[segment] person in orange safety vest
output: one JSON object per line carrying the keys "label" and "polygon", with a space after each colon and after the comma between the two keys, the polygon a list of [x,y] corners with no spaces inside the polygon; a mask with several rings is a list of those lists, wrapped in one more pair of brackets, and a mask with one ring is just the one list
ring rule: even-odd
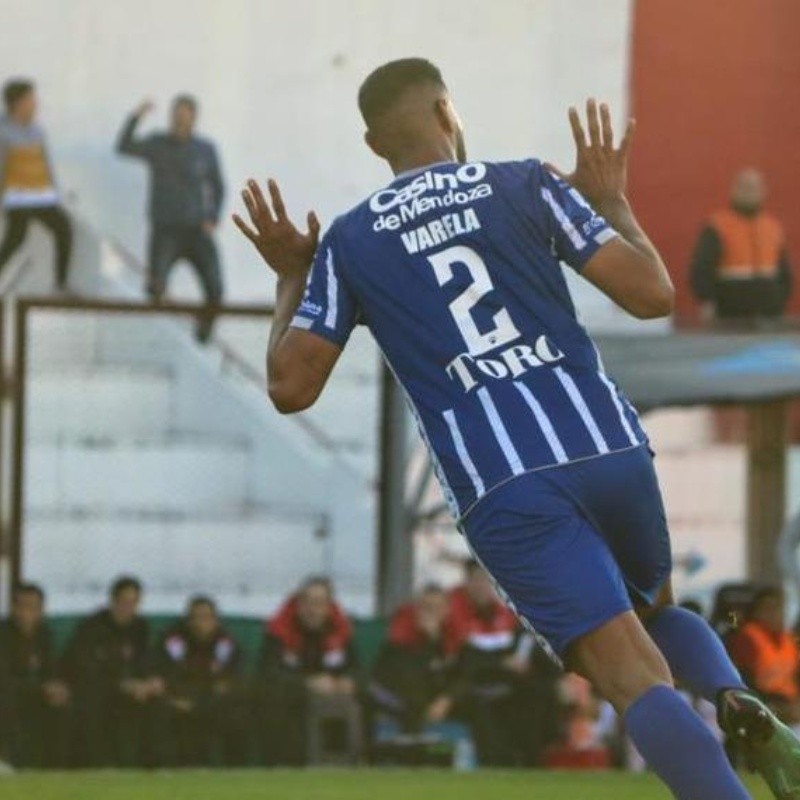
{"label": "person in orange safety vest", "polygon": [[704,227],[696,244],[691,263],[691,283],[694,294],[703,305],[705,316],[725,320],[747,320],[781,317],[792,290],[792,277],[784,231],[780,222],[764,209],[766,190],[763,174],[754,169],[745,169],[734,178],[729,207],[715,212]]}
{"label": "person in orange safety vest", "polygon": [[797,724],[800,720],[800,684],[797,679],[800,668],[800,649],[792,632],[786,627],[783,592],[777,586],[760,590],[754,599],[745,623],[734,635],[730,643],[731,654],[745,681],[768,701],[785,721]]}

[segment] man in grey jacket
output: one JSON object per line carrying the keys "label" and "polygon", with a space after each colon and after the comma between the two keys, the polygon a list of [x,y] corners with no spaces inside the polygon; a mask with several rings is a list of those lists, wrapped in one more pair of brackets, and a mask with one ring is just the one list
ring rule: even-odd
{"label": "man in grey jacket", "polygon": [[37,111],[37,98],[34,84],[27,80],[12,80],[5,84],[3,91],[6,113],[0,119],[0,200],[6,219],[5,233],[0,246],[0,274],[24,241],[30,222],[39,222],[50,230],[54,238],[56,257],[56,284],[59,289],[65,289],[72,244],[72,229],[70,221],[61,204],[43,129],[35,122]]}
{"label": "man in grey jacket", "polygon": [[[152,109],[152,103],[145,102],[126,120],[117,144],[118,153],[143,159],[150,168],[149,214],[151,225],[148,292],[156,303],[163,297],[170,268],[180,259],[185,259],[193,266],[202,285],[210,312],[221,303],[223,286],[220,262],[213,236],[218,223],[224,194],[224,187],[215,146],[209,141],[195,135],[197,104],[193,96],[181,95],[173,100],[170,130],[142,137],[135,134],[141,119]],[[205,341],[210,334],[214,314],[209,313],[201,322],[197,337]]]}

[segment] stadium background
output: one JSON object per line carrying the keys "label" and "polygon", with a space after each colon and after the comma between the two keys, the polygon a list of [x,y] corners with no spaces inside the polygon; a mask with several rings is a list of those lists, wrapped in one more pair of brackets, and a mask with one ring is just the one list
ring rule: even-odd
{"label": "stadium background", "polygon": [[[732,171],[744,163],[758,163],[768,172],[775,207],[791,207],[794,187],[788,163],[800,124],[794,94],[800,75],[791,40],[800,20],[800,8],[791,0],[731,0],[720,14],[717,4],[682,0],[623,0],[551,2],[547,0],[504,0],[501,14],[484,2],[438,0],[434,17],[443,24],[431,26],[431,5],[415,0],[396,6],[364,0],[309,1],[288,5],[250,0],[103,3],[99,0],[3,0],[4,37],[0,65],[3,74],[37,74],[47,101],[45,111],[63,183],[86,214],[141,253],[141,201],[145,176],[116,159],[110,147],[124,113],[145,97],[154,97],[162,120],[171,94],[180,86],[202,98],[202,127],[224,144],[223,158],[231,187],[249,175],[272,170],[285,182],[293,204],[315,203],[326,220],[385,180],[385,170],[359,142],[362,126],[354,107],[354,87],[372,64],[410,52],[435,54],[459,99],[474,157],[512,158],[532,152],[568,164],[572,150],[561,123],[565,107],[592,93],[609,100],[619,119],[630,108],[641,125],[632,168],[633,190],[642,214],[675,269],[682,311],[690,310],[683,271],[699,221],[724,198]],[[233,297],[264,296],[263,273],[229,225],[223,235]],[[791,238],[797,237],[797,220],[786,220]]]}
{"label": "stadium background", "polygon": [[[792,163],[800,122],[796,92],[800,68],[792,37],[800,22],[800,6],[792,0],[729,0],[722,15],[717,2],[684,0],[503,0],[501,6],[465,0],[410,0],[402,5],[364,0],[320,0],[290,4],[255,0],[124,0],[0,0],[0,76],[32,74],[39,84],[57,172],[71,208],[85,223],[80,231],[81,279],[90,288],[100,276],[118,279],[122,252],[143,259],[145,175],[117,158],[112,147],[123,117],[145,97],[158,103],[150,125],[162,126],[171,96],[185,89],[201,99],[200,128],[219,143],[228,186],[227,209],[237,204],[236,189],[246,177],[273,175],[285,186],[292,211],[316,207],[325,223],[387,179],[384,167],[363,147],[354,94],[361,77],[376,63],[413,52],[439,62],[463,114],[471,157],[499,159],[532,155],[568,166],[572,157],[565,108],[591,94],[610,101],[618,124],[631,111],[639,122],[631,192],[644,224],[666,256],[678,289],[678,315],[695,318],[685,275],[691,246],[707,212],[724,202],[730,177],[744,163],[763,167],[771,187],[770,205],[781,213],[794,247],[800,238]],[[211,585],[226,611],[264,616],[308,568],[324,567],[339,581],[344,605],[363,616],[375,611],[375,496],[379,373],[376,353],[365,338],[358,338],[327,405],[308,416],[315,430],[347,429],[325,453],[265,408],[229,434],[258,438],[227,480],[247,484],[250,502],[276,508],[265,532],[259,518],[234,541],[235,518],[202,535],[187,509],[215,499],[201,496],[230,462],[211,456],[203,490],[186,487],[174,508],[146,481],[142,452],[132,453],[129,492],[150,498],[160,525],[148,528],[138,516],[127,533],[145,532],[137,545],[74,519],[51,524],[55,514],[73,513],[69,491],[102,511],[97,526],[108,520],[107,497],[97,460],[69,461],[68,429],[43,423],[50,413],[90,429],[102,407],[80,408],[80,382],[94,360],[75,357],[77,372],[64,377],[77,345],[93,355],[100,344],[135,364],[161,334],[142,320],[124,322],[86,315],[80,323],[49,312],[31,331],[33,388],[59,392],[58,404],[31,396],[31,448],[44,444],[29,460],[31,516],[27,529],[30,578],[52,579],[54,611],[85,611],[103,599],[102,576],[132,563],[148,584],[147,610],[175,612],[188,591]],[[702,410],[658,412],[649,419],[658,450],[679,555],[707,562],[698,574],[679,571],[680,588],[706,599],[720,580],[744,575],[742,447],[714,442],[712,415]],[[164,364],[187,359],[186,376],[149,410],[185,408],[185,397],[201,386],[214,399],[189,414],[200,428],[226,408],[231,389],[171,332]],[[220,232],[230,301],[270,302],[273,282],[229,223]],[[418,579],[455,576],[447,557],[460,549],[438,520],[418,542]],[[222,326],[221,342],[256,373],[262,366],[263,322]],[[573,284],[585,319],[594,330],[629,329],[620,312],[583,284]],[[141,389],[135,370],[111,381],[109,403]],[[182,271],[175,296],[196,300],[193,280]],[[34,264],[49,256],[49,242],[36,237],[30,250]],[[800,493],[792,458],[788,506],[795,510]],[[49,489],[37,466],[58,462]],[[167,452],[158,474],[171,474],[175,454]],[[183,458],[205,452],[200,436]],[[168,529],[172,545],[155,544]],[[175,582],[176,563],[189,578]],[[254,568],[247,572],[238,567],[251,556]],[[80,484],[100,483],[83,495]],[[251,431],[262,424],[265,442]],[[68,462],[74,479],[65,490]],[[320,490],[335,475],[335,489]],[[700,479],[708,490],[696,496]]]}
{"label": "stadium background", "polygon": [[[713,4],[687,0],[534,2],[504,1],[502,14],[483,3],[440,1],[435,16],[447,24],[431,26],[429,3],[309,2],[295,5],[255,2],[66,2],[4,0],[0,73],[36,75],[59,178],[70,208],[83,222],[76,271],[88,294],[97,292],[97,272],[112,275],[112,294],[119,294],[119,250],[136,263],[144,258],[146,174],[114,154],[114,141],[125,113],[149,96],[158,104],[144,128],[163,126],[170,96],[186,89],[201,98],[200,128],[219,143],[228,186],[227,211],[236,206],[236,189],[246,177],[273,174],[282,181],[294,211],[313,204],[326,222],[387,178],[384,167],[364,148],[353,96],[360,78],[376,62],[410,52],[436,55],[460,103],[472,157],[511,158],[533,154],[566,166],[572,157],[564,108],[590,94],[609,100],[618,123],[630,111],[640,124],[632,165],[632,194],[647,228],[667,256],[678,291],[678,317],[692,319],[696,312],[687,293],[687,264],[694,238],[708,212],[724,201],[729,177],[741,164],[759,164],[769,176],[771,205],[784,219],[791,243],[797,239],[798,214],[793,213],[791,160],[798,122],[793,93],[800,63],[786,40],[800,12],[792,0],[735,0],[719,16]],[[132,523],[123,538],[90,526],[51,525],[54,510],[90,512],[107,500],[107,487],[95,479],[87,460],[69,461],[69,426],[34,387],[30,440],[59,438],[59,448],[33,453],[52,480],[29,491],[29,501],[51,520],[25,537],[42,564],[31,571],[56,583],[54,600],[67,610],[82,610],[101,599],[103,566],[118,571],[126,560],[149,576],[153,609],[174,611],[185,586],[175,587],[170,564],[188,540],[197,548],[186,574],[210,575],[230,610],[255,614],[274,604],[307,567],[332,569],[349,606],[361,614],[373,611],[376,551],[373,533],[377,474],[378,358],[367,337],[357,336],[329,393],[307,417],[334,443],[334,456],[264,407],[250,415],[252,424],[220,430],[225,400],[210,404],[190,426],[197,452],[210,449],[198,442],[203,430],[253,440],[260,425],[294,457],[277,459],[262,435],[255,455],[228,471],[227,483],[247,485],[248,502],[290,507],[284,533],[264,537],[258,520],[197,535],[198,527],[151,526],[146,536]],[[743,448],[713,442],[713,422],[703,410],[657,412],[647,420],[658,449],[678,553],[704,557],[707,566],[695,577],[678,574],[680,588],[706,597],[719,580],[740,577],[744,571],[742,492],[745,469]],[[64,359],[74,359],[79,372],[94,368],[74,355],[100,334],[87,332],[97,320],[72,321],[72,339],[65,338],[64,319],[50,314],[30,366],[45,387],[60,386],[62,418],[78,415],[81,436],[109,436],[97,420],[110,417],[103,405],[87,406],[75,374],[63,386]],[[273,283],[229,223],[220,234],[230,301],[270,302]],[[582,316],[594,330],[663,330],[661,323],[637,325],[582,281],[571,281]],[[456,576],[445,556],[457,545],[438,517],[418,543],[419,579]],[[262,323],[222,327],[225,352],[232,351],[257,384],[262,367]],[[125,484],[141,500],[122,509],[128,517],[156,512],[163,498],[142,477],[153,463],[133,453]],[[313,462],[315,473],[348,483],[338,504],[318,493],[295,491]],[[189,484],[164,510],[186,516],[206,508]],[[154,421],[165,408],[184,408],[188,383],[182,380],[148,411]],[[136,375],[104,379],[117,418]],[[256,569],[244,577],[237,565],[249,561],[278,583],[273,592],[253,591]],[[174,297],[194,300],[199,295],[187,268],[179,266]],[[118,438],[162,435],[132,420],[123,412]],[[34,262],[47,260],[49,241],[33,237]],[[207,479],[211,484],[225,462],[210,453]],[[355,463],[348,480],[330,464],[343,458]],[[700,474],[709,486],[703,503],[692,490]],[[72,541],[55,570],[54,542]],[[112,340],[123,336],[121,319],[105,323]],[[73,503],[69,491],[81,484],[97,484]],[[174,476],[181,462],[166,457],[156,461]],[[204,393],[218,394],[219,378],[208,375]],[[197,353],[175,354],[207,371]],[[153,538],[174,540],[171,548],[151,547]],[[50,421],[36,437],[36,413]],[[329,523],[334,533],[324,539],[313,534]],[[797,506],[792,478],[787,506]],[[38,291],[36,279],[17,290]]]}

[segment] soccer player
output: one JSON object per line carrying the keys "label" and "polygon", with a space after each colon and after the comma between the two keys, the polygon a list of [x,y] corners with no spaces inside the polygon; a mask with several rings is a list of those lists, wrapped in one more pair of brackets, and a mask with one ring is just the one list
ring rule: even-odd
{"label": "soccer player", "polygon": [[641,318],[661,317],[671,312],[674,291],[662,260],[637,222],[625,194],[627,158],[633,132],[632,121],[617,147],[607,106],[587,102],[588,139],[578,111],[569,111],[578,157],[574,173],[562,177],[535,159],[503,163],[467,161],[461,123],[438,68],[423,59],[401,59],[378,68],[364,81],[358,97],[369,147],[389,164],[396,179],[334,222],[317,247],[320,224],[312,212],[304,234],[290,222],[277,184],[269,182],[270,203],[252,180],[242,194],[251,222],[234,219],[278,277],[275,315],[266,354],[270,397],[278,410],[287,414],[309,407],[321,392],[355,324],[368,325],[407,396],[459,527],[522,621],[547,641],[566,666],[590,680],[624,717],[628,732],[648,763],[680,800],[736,800],[749,797],[712,733],[673,688],[673,676],[695,692],[719,703],[721,724],[746,744],[751,757],[781,797],[800,797],[800,748],[792,735],[748,692],[712,630],[699,618],[669,604],[670,546],[663,505],[646,437],[632,407],[605,372],[593,342],[578,322],[559,262],[565,262],[631,314]]}

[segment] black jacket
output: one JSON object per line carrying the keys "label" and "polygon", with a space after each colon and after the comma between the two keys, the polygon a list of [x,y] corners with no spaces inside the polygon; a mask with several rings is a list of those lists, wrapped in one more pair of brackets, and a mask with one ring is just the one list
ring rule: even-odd
{"label": "black jacket", "polygon": [[149,641],[150,636],[148,623],[138,616],[127,626],[118,626],[108,610],[101,610],[81,621],[70,639],[65,653],[64,666],[70,682],[76,685],[99,690],[116,688],[122,680],[135,678],[142,678],[150,674]]}
{"label": "black jacket", "polygon": [[358,665],[354,646],[352,641],[340,652],[335,653],[335,661],[331,659],[331,654],[325,652],[323,644],[323,635],[306,631],[303,638],[303,646],[297,654],[288,655],[282,641],[277,636],[267,633],[264,638],[261,656],[260,671],[264,684],[274,686],[298,687],[305,683],[306,678],[318,674],[325,673],[357,679]]}
{"label": "black jacket", "polygon": [[378,709],[399,719],[406,729],[415,729],[423,723],[423,715],[433,701],[442,696],[449,696],[457,703],[466,687],[461,679],[457,655],[446,656],[440,642],[428,641],[419,646],[410,647],[387,641],[382,647],[374,666],[370,688],[370,697]]}
{"label": "black jacket", "polygon": [[38,689],[42,683],[57,678],[57,666],[50,631],[46,624],[42,624],[31,638],[25,636],[11,619],[0,622],[0,683],[4,691],[13,687],[17,690],[26,687]]}
{"label": "black jacket", "polygon": [[173,696],[191,698],[219,689],[233,689],[237,683],[240,674],[241,654],[239,645],[222,627],[210,641],[204,642],[195,639],[184,623],[179,623],[166,633],[161,641],[156,658],[156,671],[166,682],[169,693]]}
{"label": "black jacket", "polygon": [[118,139],[117,148],[119,153],[143,159],[149,165],[151,172],[149,203],[149,215],[153,225],[164,227],[199,226],[208,221],[218,222],[220,216],[224,193],[224,185],[216,149],[210,141],[194,136],[184,141],[164,132],[137,138],[135,132],[140,119],[134,115],[127,119]]}

